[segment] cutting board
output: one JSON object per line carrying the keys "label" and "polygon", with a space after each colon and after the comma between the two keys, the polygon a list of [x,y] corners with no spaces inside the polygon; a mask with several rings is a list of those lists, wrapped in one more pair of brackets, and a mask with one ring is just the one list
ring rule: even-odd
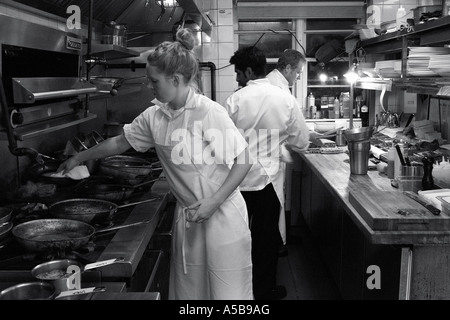
{"label": "cutting board", "polygon": [[352,190],[348,193],[350,202],[369,226],[375,231],[450,231],[450,217],[443,213],[437,216],[434,215],[415,201],[402,194],[401,192],[395,191],[367,190],[362,189],[358,190]]}

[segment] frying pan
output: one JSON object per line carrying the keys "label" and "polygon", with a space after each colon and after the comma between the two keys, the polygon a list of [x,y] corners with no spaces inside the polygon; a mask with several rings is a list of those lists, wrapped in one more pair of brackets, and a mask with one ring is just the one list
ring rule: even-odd
{"label": "frying pan", "polygon": [[149,161],[140,158],[120,155],[105,158],[100,161],[99,169],[102,174],[107,176],[111,176],[125,184],[133,185],[140,184],[153,175],[156,170],[160,174],[163,168],[155,168],[161,164],[154,164]]}
{"label": "frying pan", "polygon": [[126,204],[118,206],[118,205],[112,202],[103,200],[93,199],[73,199],[65,200],[54,203],[49,206],[50,214],[53,218],[69,219],[81,221],[88,223],[97,222],[103,222],[113,217],[118,209],[154,201],[158,198],[152,198],[145,200]]}
{"label": "frying pan", "polygon": [[28,250],[34,252],[45,252],[52,251],[63,252],[67,250],[74,250],[87,244],[92,237],[96,234],[117,230],[130,227],[149,223],[152,220],[147,220],[140,222],[130,224],[126,224],[97,230],[91,225],[85,222],[81,221],[65,219],[38,219],[19,224],[12,229],[12,233],[18,243]]}
{"label": "frying pan", "polygon": [[79,181],[71,179],[67,177],[53,177],[52,174],[54,174],[58,168],[61,162],[59,161],[48,161],[43,164],[35,164],[30,167],[27,172],[31,180],[45,183],[52,184],[63,187],[69,186],[73,186],[79,182]]}
{"label": "frying pan", "polygon": [[91,183],[87,182],[88,183],[81,184],[76,187],[75,192],[81,196],[86,198],[104,200],[106,201],[119,202],[129,199],[135,190],[140,187],[161,180],[158,178],[136,185],[124,185],[108,183],[106,184]]}
{"label": "frying pan", "polygon": [[99,292],[103,292],[107,290],[103,287],[97,288],[96,287],[88,288],[84,288],[80,290],[73,290],[60,292],[57,296],[56,288],[52,284],[47,282],[40,281],[36,282],[20,283],[16,285],[10,287],[0,292],[0,300],[53,300],[82,295],[92,293]]}

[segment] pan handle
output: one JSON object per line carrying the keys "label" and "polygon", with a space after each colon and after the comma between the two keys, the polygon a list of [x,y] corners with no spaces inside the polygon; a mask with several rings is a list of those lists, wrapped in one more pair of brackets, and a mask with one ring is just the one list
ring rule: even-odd
{"label": "pan handle", "polygon": [[58,299],[87,294],[101,292],[105,292],[107,288],[103,287],[92,287],[90,288],[85,288],[77,290],[73,290],[65,291],[60,292],[59,295],[54,298],[55,300]]}
{"label": "pan handle", "polygon": [[128,224],[116,226],[111,227],[97,230],[96,229],[95,234],[97,233],[101,233],[118,230],[121,229],[130,227],[135,226],[137,226],[150,223],[152,221],[150,220],[144,220],[144,221]]}
{"label": "pan handle", "polygon": [[[148,184],[153,183],[157,181],[162,180],[161,178],[156,178],[158,179],[153,179],[142,183],[135,185],[130,186],[134,189],[138,188],[142,186],[144,186]],[[128,188],[129,186],[127,185],[126,187]]]}
{"label": "pan handle", "polygon": [[117,263],[118,262],[123,262],[124,260],[124,258],[123,257],[119,257],[119,258],[101,261],[93,263],[88,264],[84,266],[83,271],[99,268],[113,264]]}
{"label": "pan handle", "polygon": [[137,205],[145,203],[152,202],[159,199],[160,198],[150,198],[152,199],[142,200],[144,201],[134,202],[118,206],[117,209],[120,209],[125,208],[131,206]]}

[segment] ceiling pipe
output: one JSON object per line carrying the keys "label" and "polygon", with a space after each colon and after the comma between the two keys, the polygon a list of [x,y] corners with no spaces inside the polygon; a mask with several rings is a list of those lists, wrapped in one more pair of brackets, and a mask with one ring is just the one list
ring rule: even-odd
{"label": "ceiling pipe", "polygon": [[211,73],[211,98],[213,101],[217,101],[216,98],[216,71],[217,69],[215,64],[211,62],[200,62],[199,65],[202,68],[209,68]]}
{"label": "ceiling pipe", "polygon": [[[86,60],[86,80],[89,84],[90,80],[90,72],[92,68],[92,64],[95,63],[92,59],[92,44],[93,38],[92,36],[93,32],[93,28],[92,26],[93,22],[94,0],[89,0],[89,10],[88,31],[87,49]],[[86,118],[89,114],[90,104],[90,96],[88,93],[86,96],[85,115]]]}

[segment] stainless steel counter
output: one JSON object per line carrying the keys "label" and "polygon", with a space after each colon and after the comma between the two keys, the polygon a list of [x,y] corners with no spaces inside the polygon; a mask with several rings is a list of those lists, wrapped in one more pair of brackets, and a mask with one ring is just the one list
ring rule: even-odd
{"label": "stainless steel counter", "polygon": [[115,264],[102,268],[102,277],[107,278],[129,278],[133,276],[146,248],[149,243],[160,220],[166,205],[172,196],[169,190],[167,182],[163,181],[157,181],[152,187],[151,192],[142,196],[141,201],[155,196],[160,198],[156,201],[135,206],[125,222],[125,224],[138,222],[150,219],[150,223],[129,228],[122,229],[118,231],[100,256],[98,261],[106,260],[121,257],[125,258],[124,262]]}

